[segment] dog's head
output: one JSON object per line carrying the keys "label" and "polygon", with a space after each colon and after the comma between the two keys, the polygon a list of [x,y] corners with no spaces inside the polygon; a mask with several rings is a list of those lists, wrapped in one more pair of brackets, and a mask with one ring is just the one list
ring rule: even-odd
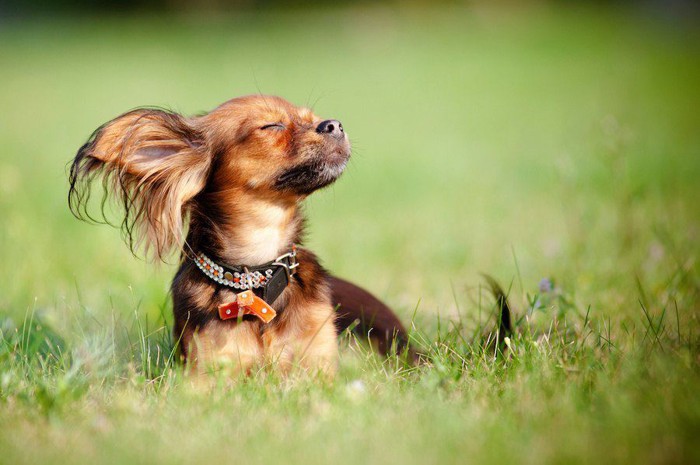
{"label": "dog's head", "polygon": [[340,176],[350,156],[350,144],[341,124],[336,120],[324,120],[314,115],[309,109],[297,107],[278,97],[249,96],[230,100],[205,115],[188,118],[173,112],[151,109],[138,109],[119,116],[96,130],[88,141],[78,152],[71,167],[69,202],[72,210],[79,218],[90,218],[87,209],[90,192],[90,181],[102,174],[105,194],[115,193],[123,204],[125,215],[123,227],[132,250],[141,245],[156,258],[163,258],[182,241],[183,219],[192,208],[196,208],[200,193],[219,193],[234,196],[243,191],[264,198],[298,202],[314,191],[330,184]]}

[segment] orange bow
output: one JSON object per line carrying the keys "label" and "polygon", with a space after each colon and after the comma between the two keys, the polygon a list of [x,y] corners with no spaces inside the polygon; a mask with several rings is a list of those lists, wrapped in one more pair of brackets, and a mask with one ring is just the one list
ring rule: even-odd
{"label": "orange bow", "polygon": [[219,315],[222,320],[237,318],[242,315],[251,314],[261,319],[264,323],[268,323],[275,318],[276,314],[275,310],[262,299],[249,290],[240,293],[236,295],[236,301],[231,302],[217,306],[219,310]]}

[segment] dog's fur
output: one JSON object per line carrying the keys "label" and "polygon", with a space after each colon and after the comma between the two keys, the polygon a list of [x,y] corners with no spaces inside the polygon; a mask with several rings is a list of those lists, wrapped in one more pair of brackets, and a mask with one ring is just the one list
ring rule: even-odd
{"label": "dog's fur", "polygon": [[87,209],[91,181],[101,175],[106,194],[114,195],[123,203],[125,215],[122,225],[132,250],[144,250],[148,257],[161,260],[180,249],[181,262],[172,284],[175,322],[174,335],[189,366],[199,371],[224,363],[244,372],[270,363],[284,372],[297,365],[307,370],[334,374],[337,362],[337,332],[358,320],[358,332],[371,334],[385,353],[396,340],[399,351],[407,346],[406,331],[391,310],[367,292],[346,281],[330,277],[310,250],[298,248],[298,271],[287,288],[273,304],[279,316],[267,325],[253,318],[223,321],[218,318],[217,305],[235,300],[235,293],[207,278],[190,259],[195,252],[202,252],[217,262],[253,266],[269,262],[302,242],[304,220],[299,205],[309,194],[335,181],[344,169],[350,155],[348,136],[317,131],[321,118],[278,97],[250,96],[228,101],[205,115],[190,117],[158,109],[138,109],[122,115],[98,128],[77,154],[71,167],[69,200],[72,211],[80,218],[90,218]]}

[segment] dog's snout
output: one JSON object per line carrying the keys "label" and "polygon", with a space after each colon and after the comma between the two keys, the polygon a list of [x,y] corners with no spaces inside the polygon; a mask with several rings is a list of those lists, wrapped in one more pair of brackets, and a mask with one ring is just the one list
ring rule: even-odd
{"label": "dog's snout", "polygon": [[324,120],[316,127],[316,132],[323,134],[328,134],[334,137],[339,139],[344,137],[344,132],[342,124],[337,120]]}

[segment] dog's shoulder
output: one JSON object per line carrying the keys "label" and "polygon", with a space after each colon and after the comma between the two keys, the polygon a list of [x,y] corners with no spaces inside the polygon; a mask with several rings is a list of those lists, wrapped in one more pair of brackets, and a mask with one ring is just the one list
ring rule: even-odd
{"label": "dog's shoulder", "polygon": [[304,247],[297,248],[297,261],[299,264],[296,275],[293,277],[300,288],[308,297],[319,296],[325,297],[330,295],[330,290],[328,282],[329,278],[329,273],[322,265],[317,255],[310,250]]}

